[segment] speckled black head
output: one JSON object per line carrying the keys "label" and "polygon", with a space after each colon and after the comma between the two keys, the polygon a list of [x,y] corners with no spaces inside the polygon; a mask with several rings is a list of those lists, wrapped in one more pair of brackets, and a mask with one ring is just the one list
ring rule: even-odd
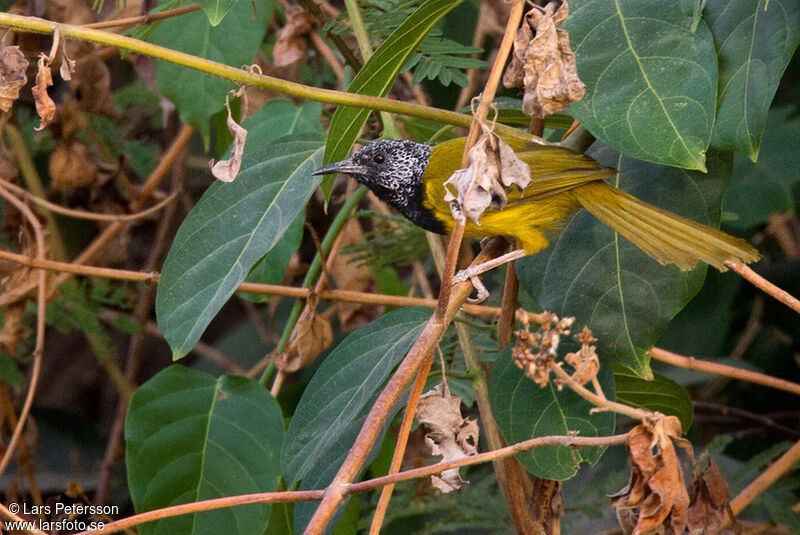
{"label": "speckled black head", "polygon": [[383,201],[397,209],[409,220],[427,230],[444,234],[444,227],[422,203],[424,192],[421,181],[424,172],[428,164],[432,149],[429,145],[403,140],[382,140],[366,146],[355,153],[351,158],[327,165],[313,172],[314,175],[334,173],[346,173],[368,187]]}

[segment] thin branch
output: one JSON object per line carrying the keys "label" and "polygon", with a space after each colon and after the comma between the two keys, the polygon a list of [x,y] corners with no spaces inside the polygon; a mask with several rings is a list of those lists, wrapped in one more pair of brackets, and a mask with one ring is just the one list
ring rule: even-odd
{"label": "thin branch", "polygon": [[103,29],[123,26],[144,25],[157,20],[161,20],[178,16],[200,9],[200,6],[196,4],[188,5],[156,13],[149,13],[139,16],[104,21],[86,24],[81,27],[95,29]]}
{"label": "thin branch", "polygon": [[[36,331],[33,364],[27,394],[11,438],[0,462],[0,474],[4,473],[13,455],[16,445],[19,440],[31,409],[40,374],[45,340],[47,291],[46,286],[46,273],[45,269],[39,269],[37,280],[38,289],[37,295]],[[13,205],[22,213],[34,230],[37,248],[36,255],[38,260],[45,260],[45,246],[44,232],[38,220],[28,206],[18,199],[10,192],[0,186],[0,196]]]}
{"label": "thin branch", "polygon": [[[7,507],[0,502],[0,514],[10,520],[23,523],[27,520],[9,511]],[[48,533],[34,528],[30,528],[24,531],[32,535],[48,535]]]}
{"label": "thin branch", "polygon": [[46,199],[35,195],[20,187],[1,178],[0,179],[0,184],[6,188],[21,196],[26,200],[38,205],[46,208],[53,212],[73,218],[98,221],[115,222],[128,222],[133,221],[147,217],[157,212],[168,205],[178,197],[179,192],[174,192],[157,204],[143,211],[132,214],[104,214],[68,208],[61,206]]}
{"label": "thin branch", "polygon": [[[399,473],[406,449],[415,413],[434,358],[435,353],[431,352],[427,360],[422,364],[412,388],[402,421],[398,433],[398,438],[388,471],[388,475]],[[378,535],[380,531],[395,484],[387,484],[382,490],[375,510],[370,528],[369,535]]]}
{"label": "thin branch", "polygon": [[766,293],[787,306],[799,314],[800,314],[800,301],[789,293],[768,281],[747,266],[736,262],[726,261],[725,265]]}
{"label": "thin branch", "polygon": [[722,364],[679,355],[654,346],[648,353],[655,359],[679,367],[733,378],[744,381],[750,382],[800,395],[800,384],[744,369]]}
{"label": "thin branch", "polygon": [[[537,437],[497,450],[490,451],[459,459],[409,470],[348,485],[341,491],[346,494],[355,494],[390,484],[425,477],[451,469],[487,462],[511,456],[540,447],[549,446],[582,447],[603,447],[626,443],[628,433],[601,437],[584,437],[573,435],[564,435]],[[281,503],[320,500],[326,490],[305,490],[265,493],[259,493],[212,499],[173,506],[146,512],[106,524],[103,531],[97,530],[81,532],[75,535],[108,534],[148,522],[170,517],[237,506],[267,503]]]}
{"label": "thin branch", "polygon": [[[0,13],[0,26],[36,33],[52,33],[58,27],[63,37],[108,45],[141,54],[206,73],[243,85],[250,85],[283,93],[297,98],[412,116],[458,126],[468,127],[472,120],[470,116],[449,111],[392,99],[318,88],[236,68],[220,63],[110,32],[7,13]],[[495,130],[505,138],[544,144],[543,140],[509,126],[497,124]]]}

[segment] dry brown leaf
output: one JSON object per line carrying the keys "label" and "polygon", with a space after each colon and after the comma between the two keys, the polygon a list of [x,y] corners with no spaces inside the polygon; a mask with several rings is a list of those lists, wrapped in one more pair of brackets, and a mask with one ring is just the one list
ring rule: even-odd
{"label": "dry brown leaf", "polygon": [[46,56],[42,54],[38,61],[38,68],[35,85],[32,90],[34,96],[37,113],[40,118],[40,125],[34,129],[39,131],[45,128],[53,119],[56,109],[55,103],[50,97],[47,92],[47,87],[53,86],[52,76],[50,67],[45,64]]}
{"label": "dry brown leaf", "polygon": [[542,7],[534,6],[528,13],[515,39],[512,60],[504,75],[503,82],[508,87],[524,87],[523,111],[532,117],[543,118],[548,115],[567,108],[570,103],[581,99],[585,93],[585,86],[578,77],[574,54],[570,48],[568,32],[557,29],[567,18],[569,9],[567,1],[553,1]]}
{"label": "dry brown leaf", "polygon": [[25,306],[19,303],[6,308],[3,314],[3,323],[0,329],[0,346],[8,353],[12,355],[16,354],[20,342],[24,334],[24,329],[22,320]]}
{"label": "dry brown leaf", "polygon": [[[362,292],[370,292],[375,291],[376,287],[372,271],[368,265],[354,260],[354,254],[344,254],[340,253],[333,257],[330,268],[331,275],[339,289]],[[372,321],[383,313],[384,307],[380,305],[371,305],[341,301],[336,304],[336,311],[342,331],[350,332]],[[358,219],[354,218],[345,225],[338,239],[342,240],[340,250],[351,244],[364,242],[362,227]]]}
{"label": "dry brown leaf", "polygon": [[[423,394],[420,398],[416,414],[418,421],[428,426],[429,431],[425,436],[425,441],[431,451],[431,455],[442,455],[441,461],[448,461],[460,459],[476,454],[478,441],[479,429],[476,421],[463,418],[460,408],[461,399],[450,395],[446,387],[441,383],[432,390]],[[460,477],[459,470],[455,468],[443,472],[439,475],[432,476],[432,484],[443,493],[458,489],[466,482]]]}
{"label": "dry brown leaf", "polygon": [[29,63],[18,46],[8,46],[0,50],[0,111],[5,112],[10,110],[14,101],[19,97],[19,91],[27,82],[26,70]]}
{"label": "dry brown leaf", "polygon": [[226,123],[233,137],[233,141],[230,156],[227,160],[221,160],[214,163],[211,168],[211,172],[214,177],[224,182],[232,182],[238,174],[242,161],[243,152],[248,131],[240,125],[233,119],[228,97],[226,97],[227,118]]}
{"label": "dry brown leaf", "polygon": [[109,68],[93,48],[88,50],[82,47],[77,49],[77,66],[70,82],[71,91],[74,97],[80,104],[82,110],[108,117],[116,117],[118,112],[114,104],[111,89],[111,74]]}
{"label": "dry brown leaf", "polygon": [[[727,508],[729,497],[729,491],[728,486],[715,462],[705,453],[692,478],[689,491],[690,503],[688,510],[688,527],[690,534],[712,533],[721,527]],[[708,463],[707,469],[701,470],[700,465],[706,459]]]}
{"label": "dry brown leaf", "polygon": [[333,343],[333,334],[331,326],[327,320],[307,307],[294,329],[287,345],[284,353],[275,358],[276,366],[286,372],[294,372],[311,364],[321,352],[328,348]]}
{"label": "dry brown leaf", "polygon": [[580,384],[583,385],[592,380],[598,374],[600,367],[599,358],[596,352],[596,348],[593,344],[596,340],[586,325],[583,329],[576,337],[581,344],[581,349],[577,352],[567,354],[563,359],[575,369],[571,377]]}
{"label": "dry brown leaf", "polygon": [[612,496],[612,505],[617,513],[621,526],[626,533],[643,534],[663,533],[676,535],[682,533],[686,527],[689,498],[673,442],[680,438],[680,423],[676,417],[668,416],[659,419],[656,424],[642,423],[630,431],[628,442],[629,458],[628,463],[632,467],[628,485]]}
{"label": "dry brown leaf", "polygon": [[446,192],[445,201],[450,203],[453,216],[463,222],[466,216],[480,226],[479,218],[487,208],[498,210],[505,206],[508,192],[512,185],[516,185],[520,190],[524,190],[531,182],[529,166],[517,157],[513,149],[483,124],[484,133],[470,151],[468,168],[457,170],[445,183]]}
{"label": "dry brown leaf", "polygon": [[286,8],[287,20],[273,49],[273,66],[278,67],[284,67],[303,59],[307,56],[308,44],[307,36],[311,31],[316,21],[313,16],[298,6],[291,5]]}
{"label": "dry brown leaf", "polygon": [[97,179],[98,169],[94,162],[88,146],[78,141],[70,141],[57,147],[50,155],[49,170],[53,185],[56,189],[71,189],[91,185]]}

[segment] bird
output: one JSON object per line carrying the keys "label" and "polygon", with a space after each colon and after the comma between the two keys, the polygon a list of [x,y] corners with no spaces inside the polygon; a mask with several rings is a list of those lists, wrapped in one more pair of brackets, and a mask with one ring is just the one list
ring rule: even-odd
{"label": "bird", "polygon": [[[558,232],[560,223],[577,210],[585,209],[661,264],[672,264],[683,270],[690,270],[702,261],[722,271],[727,270],[726,261],[745,264],[757,261],[760,254],[747,241],[729,235],[717,229],[688,219],[638,199],[604,181],[618,172],[614,169],[602,166],[591,157],[557,145],[517,145],[512,146],[517,156],[530,167],[531,181],[523,191],[513,187],[504,206],[486,209],[478,222],[466,219],[464,237],[504,236],[517,243],[518,249],[514,258],[537,253],[548,246],[548,235]],[[467,138],[461,137],[432,146],[407,140],[387,139],[369,143],[347,159],[326,165],[314,171],[312,175],[340,173],[349,175],[373,191],[380,200],[393,207],[414,224],[437,234],[448,234],[456,223],[449,202],[445,201],[446,181],[460,166]],[[473,277],[473,272],[460,279]]]}

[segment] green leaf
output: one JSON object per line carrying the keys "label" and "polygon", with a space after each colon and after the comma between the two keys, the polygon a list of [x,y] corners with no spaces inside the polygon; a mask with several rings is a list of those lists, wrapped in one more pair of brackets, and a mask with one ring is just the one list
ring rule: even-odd
{"label": "green leaf", "polygon": [[654,373],[653,380],[645,380],[623,366],[613,365],[617,401],[627,405],[678,417],[684,433],[690,428],[693,420],[693,407],[688,392],[680,385],[662,374]]}
{"label": "green leaf", "polygon": [[[415,51],[422,40],[439,20],[464,0],[428,0],[400,25],[379,47],[354,78],[348,88],[348,92],[376,96],[385,96],[391,88],[400,70]],[[328,133],[323,163],[328,164],[345,158],[364,125],[370,113],[368,109],[340,106],[332,117]],[[333,177],[325,177],[322,188],[326,201],[329,197],[333,186]]]}
{"label": "green leaf", "polygon": [[311,172],[320,165],[321,141],[316,135],[303,134],[290,136],[265,146],[252,144],[248,138],[240,173],[234,182],[212,184],[181,225],[165,261],[157,291],[156,310],[159,326],[172,349],[174,358],[181,358],[194,346],[209,323],[247,275],[251,267],[277,244],[292,221],[296,219],[319,182],[318,178],[309,176]]}
{"label": "green leaf", "polygon": [[[301,211],[287,228],[283,236],[253,267],[247,275],[245,282],[268,284],[282,284],[286,269],[293,255],[298,249],[302,239],[305,220],[305,213]],[[239,295],[253,302],[261,303],[270,301],[272,296],[247,292],[240,292]]]}
{"label": "green leaf", "polygon": [[719,88],[717,117],[712,142],[715,147],[744,153],[753,161],[757,160],[768,112],[782,74],[800,41],[800,0],[763,0],[731,2],[727,0],[707,0],[704,10],[704,17],[708,22],[714,38],[719,58]]}
{"label": "green leaf", "polygon": [[744,229],[760,225],[766,222],[772,214],[782,212],[794,212],[795,206],[792,190],[800,181],[798,173],[798,152],[796,143],[788,140],[800,140],[800,120],[792,116],[793,107],[787,106],[772,109],[768,117],[758,163],[754,163],[745,157],[737,155],[734,161],[733,180],[724,197],[724,207],[727,224]]}
{"label": "green leaf", "polygon": [[[576,430],[581,437],[604,436],[614,434],[615,414],[611,412],[589,413],[593,405],[565,387],[560,392],[551,382],[542,389],[522,372],[512,360],[510,346],[498,355],[493,366],[489,384],[491,406],[499,427],[507,443],[512,444],[536,437],[555,435],[567,435]],[[584,448],[576,449],[560,446],[545,446],[517,455],[517,460],[536,477],[563,481],[576,475],[580,461],[594,465],[598,461],[605,448]],[[608,399],[614,399],[613,373],[602,369],[598,377]]]}
{"label": "green leaf", "polygon": [[[258,0],[255,6],[255,16],[252,2],[242,0],[236,3],[218,25],[212,26],[204,12],[196,11],[163,21],[152,33],[149,40],[155,44],[229,65],[238,68],[245,64],[250,64],[260,44],[273,8],[273,0]],[[176,105],[182,122],[195,126],[203,138],[206,148],[209,143],[210,127],[209,120],[213,114],[224,107],[226,93],[235,87],[232,82],[187,68],[160,61],[156,63],[156,83],[159,91]]]}
{"label": "green leaf", "polygon": [[211,25],[216,27],[231,10],[237,3],[248,3],[241,0],[197,0],[197,4],[201,7],[206,14]]}
{"label": "green leaf", "polygon": [[[266,390],[254,381],[239,376],[224,376],[219,379],[175,364],[161,372],[137,389],[128,409],[125,427],[128,485],[137,512],[201,500],[240,494],[276,491],[280,477],[279,454],[283,437],[283,422],[279,406]],[[269,514],[269,504],[215,510],[169,518],[139,526],[140,534],[172,533],[193,534],[230,533],[234,525],[236,534],[263,534]]]}
{"label": "green leaf", "polygon": [[[324,360],[308,385],[288,427],[281,458],[283,473],[290,487],[301,479],[303,488],[323,488],[328,485],[347,454],[376,398],[390,377],[395,366],[405,355],[417,338],[431,315],[431,310],[419,306],[397,310],[386,314],[348,335]],[[297,503],[295,507],[295,527],[303,528],[316,507],[316,503]],[[377,454],[381,443],[379,439],[373,453]]]}
{"label": "green leaf", "polygon": [[[684,273],[674,266],[663,266],[585,211],[580,211],[562,223],[563,230],[542,253],[519,260],[517,267],[520,281],[544,308],[563,316],[575,316],[577,325],[588,325],[598,339],[598,353],[603,360],[609,359],[627,366],[641,376],[650,376],[649,357],[646,353],[664,330],[671,319],[702,287],[706,265]],[[709,152],[709,173],[703,173],[661,166],[625,157],[606,148],[591,154],[603,163],[618,168],[619,174],[611,182],[632,195],[683,216],[714,226],[719,226],[721,198],[731,173],[731,154]]]}
{"label": "green leaf", "polygon": [[570,3],[570,15],[563,27],[568,30],[580,77],[588,88],[583,99],[571,105],[568,111],[600,140],[626,155],[648,161],[692,169],[705,170],[705,152],[709,145],[715,115],[717,84],[717,67],[712,34],[702,20],[692,32],[693,1],[665,2],[658,0],[577,0]]}

